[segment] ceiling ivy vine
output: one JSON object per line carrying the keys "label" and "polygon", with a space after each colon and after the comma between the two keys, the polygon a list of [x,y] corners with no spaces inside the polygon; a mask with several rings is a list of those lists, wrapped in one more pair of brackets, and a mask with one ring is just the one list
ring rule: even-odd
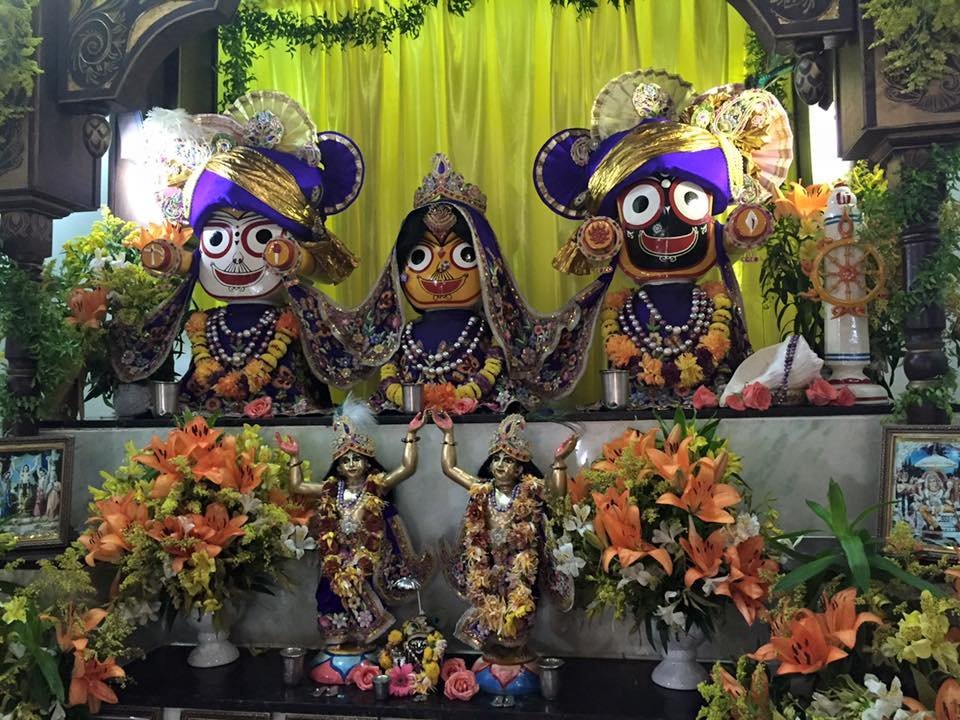
{"label": "ceiling ivy vine", "polygon": [[[244,0],[232,22],[220,27],[220,44],[226,58],[220,65],[223,82],[222,102],[225,106],[244,93],[255,78],[251,70],[259,49],[281,43],[291,52],[301,47],[329,49],[335,47],[385,47],[398,35],[417,38],[428,13],[439,5],[442,0],[410,0],[397,4],[388,3],[382,8],[362,8],[333,17],[327,12],[309,16],[283,9],[268,12],[251,0]],[[604,0],[550,0],[551,5],[558,7],[574,7],[580,18],[593,13]],[[472,8],[476,0],[443,0],[449,12],[462,17]],[[630,5],[632,0],[605,0],[616,7]]]}

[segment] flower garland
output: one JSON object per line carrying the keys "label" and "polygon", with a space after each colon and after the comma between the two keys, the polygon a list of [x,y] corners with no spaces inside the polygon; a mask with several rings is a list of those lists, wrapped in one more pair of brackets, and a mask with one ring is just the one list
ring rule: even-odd
{"label": "flower garland", "polygon": [[[616,368],[625,368],[642,384],[651,387],[678,386],[682,389],[690,389],[711,376],[720,362],[727,356],[731,345],[732,303],[729,297],[718,283],[710,283],[703,287],[714,306],[707,333],[699,338],[695,351],[682,353],[674,359],[661,359],[640,348],[624,331],[619,320],[620,311],[633,297],[633,292],[628,289],[611,294],[606,301],[600,315],[601,333],[604,350],[610,363]],[[650,337],[660,337],[656,332],[651,332]]]}
{"label": "flower garland", "polygon": [[203,391],[212,387],[217,395],[230,399],[239,400],[258,394],[269,382],[281,359],[286,355],[289,346],[299,335],[299,325],[293,312],[288,309],[282,312],[276,322],[273,336],[267,345],[266,351],[248,361],[242,369],[227,371],[221,362],[211,354],[206,333],[208,312],[194,312],[186,323],[186,332],[192,346],[194,365],[193,379]]}
{"label": "flower garland", "polygon": [[318,548],[321,553],[321,575],[329,581],[333,590],[342,601],[345,607],[350,607],[358,601],[362,581],[371,575],[379,561],[384,544],[385,528],[383,517],[384,502],[381,498],[383,473],[374,473],[367,478],[359,501],[361,504],[357,528],[347,543],[339,541],[343,511],[339,502],[339,480],[335,477],[328,478],[316,509],[318,528]]}
{"label": "flower garland", "polygon": [[407,649],[403,643],[418,630],[415,623],[408,620],[403,625],[401,630],[391,630],[387,638],[387,644],[379,654],[378,661],[381,670],[386,674],[400,663],[410,663],[414,665],[414,679],[412,684],[413,694],[424,695],[435,690],[440,678],[442,664],[447,642],[439,631],[433,630],[426,635],[426,643],[419,658],[411,658],[407,656]]}
{"label": "flower garland", "polygon": [[509,509],[492,508],[490,512],[501,512],[508,516],[505,524],[508,529],[505,543],[494,545],[486,517],[487,508],[493,501],[493,483],[485,482],[472,485],[464,519],[464,545],[466,549],[466,583],[468,599],[478,612],[480,625],[483,630],[503,638],[516,638],[521,632],[523,618],[532,617],[536,607],[533,590],[538,573],[540,544],[538,516],[542,511],[542,481],[529,475],[521,480]]}
{"label": "flower garland", "polygon": [[[502,371],[504,358],[502,349],[497,346],[492,346],[484,357],[481,369],[476,373],[465,383],[454,385],[447,383],[426,383],[425,394],[430,394],[430,386],[452,385],[457,399],[478,400],[491,391],[495,385]],[[389,362],[382,367],[380,373],[381,381],[380,386],[387,400],[399,407],[402,403],[402,384],[397,362]]]}

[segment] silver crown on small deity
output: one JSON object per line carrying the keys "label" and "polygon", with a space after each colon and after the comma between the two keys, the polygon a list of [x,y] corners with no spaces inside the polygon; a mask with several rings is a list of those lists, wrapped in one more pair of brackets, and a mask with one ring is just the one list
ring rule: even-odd
{"label": "silver crown on small deity", "polygon": [[461,202],[470,206],[482,214],[486,212],[487,200],[486,196],[477,186],[466,181],[461,174],[454,171],[448,157],[442,153],[437,153],[432,158],[433,169],[424,179],[421,185],[416,191],[414,197],[414,210],[430,203],[445,199]]}

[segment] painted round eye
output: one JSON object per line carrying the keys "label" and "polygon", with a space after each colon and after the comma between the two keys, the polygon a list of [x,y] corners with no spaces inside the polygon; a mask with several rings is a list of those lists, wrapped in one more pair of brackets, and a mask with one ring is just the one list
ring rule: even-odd
{"label": "painted round eye", "polygon": [[703,223],[710,215],[711,206],[709,194],[698,184],[688,181],[682,181],[672,184],[670,192],[671,207],[680,219],[692,225]]}
{"label": "painted round eye", "polygon": [[247,252],[256,257],[260,257],[269,243],[280,236],[282,232],[280,228],[276,225],[267,221],[250,223],[242,230],[241,240],[244,248]]}
{"label": "painted round eye", "polygon": [[201,248],[204,255],[213,258],[219,258],[225,255],[231,246],[230,237],[231,227],[224,225],[211,224],[206,225],[201,236]]}
{"label": "painted round eye", "polygon": [[461,269],[468,270],[477,266],[477,258],[476,251],[471,242],[460,242],[454,249],[451,255],[451,258],[454,264]]}
{"label": "painted round eye", "polygon": [[629,190],[622,198],[620,204],[621,216],[624,224],[632,227],[645,228],[649,226],[661,216],[664,204],[663,190],[656,181],[643,181]]}
{"label": "painted round eye", "polygon": [[407,269],[416,272],[420,272],[426,269],[432,261],[433,257],[433,252],[430,246],[421,243],[415,246],[410,253],[407,262]]}

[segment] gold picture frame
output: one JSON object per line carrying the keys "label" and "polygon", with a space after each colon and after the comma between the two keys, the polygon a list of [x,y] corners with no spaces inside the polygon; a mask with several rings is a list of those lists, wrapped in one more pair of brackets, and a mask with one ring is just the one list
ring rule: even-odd
{"label": "gold picture frame", "polygon": [[10,532],[17,538],[17,544],[11,554],[15,555],[37,551],[58,551],[70,542],[70,514],[74,444],[73,437],[41,437],[0,439],[0,532]]}
{"label": "gold picture frame", "polygon": [[960,426],[887,425],[883,428],[881,482],[881,506],[879,532],[882,539],[887,539],[895,523],[903,521],[910,525],[923,553],[935,555],[953,554],[960,546],[960,520],[957,513],[960,509]]}

